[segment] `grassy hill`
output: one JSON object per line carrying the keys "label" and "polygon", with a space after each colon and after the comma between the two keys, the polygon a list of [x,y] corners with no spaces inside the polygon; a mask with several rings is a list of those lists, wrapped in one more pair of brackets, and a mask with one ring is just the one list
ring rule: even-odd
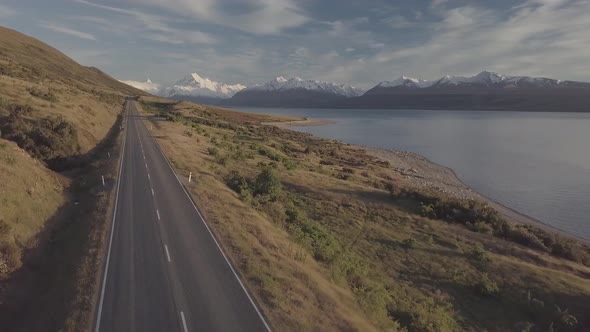
{"label": "grassy hill", "polygon": [[368,149],[263,124],[270,120],[262,115],[241,113],[202,105],[141,97],[143,110],[169,120],[152,120],[152,132],[178,172],[183,177],[192,172],[193,180],[187,187],[275,329],[279,331],[328,331],[332,330],[395,331],[586,331],[590,328],[590,250],[585,246],[552,232],[506,219],[480,201],[458,198],[448,193],[415,184],[427,180],[437,167],[418,157],[409,169],[406,163],[408,156],[385,151],[375,154]]}
{"label": "grassy hill", "polygon": [[[100,234],[108,204],[109,188],[99,189],[99,178],[104,174],[108,180],[117,151],[113,145],[119,132],[118,122],[125,96],[146,94],[141,91],[119,82],[96,68],[82,66],[55,49],[35,39],[4,27],[0,27],[0,184],[0,313],[1,329],[16,330],[56,330],[63,327],[65,319],[80,312],[68,309],[76,299],[80,301],[80,289],[86,288],[84,296],[91,296],[93,283],[91,274],[96,267],[101,238]],[[87,313],[91,310],[92,298],[83,303],[77,302],[78,309]],[[77,324],[86,324],[85,317],[79,316]],[[76,324],[70,322],[70,330],[77,330]],[[107,152],[112,153],[114,157],[109,160]],[[35,316],[29,316],[34,311],[40,312]]]}

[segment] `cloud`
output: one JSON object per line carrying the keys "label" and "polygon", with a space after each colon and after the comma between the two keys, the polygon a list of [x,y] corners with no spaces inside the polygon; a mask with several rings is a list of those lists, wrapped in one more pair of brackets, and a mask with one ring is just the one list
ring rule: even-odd
{"label": "cloud", "polygon": [[192,44],[215,43],[215,39],[208,34],[200,31],[174,28],[167,21],[174,21],[178,23],[179,20],[173,20],[163,16],[150,14],[137,10],[133,10],[110,6],[103,5],[84,0],[74,0],[78,3],[119,14],[128,17],[123,22],[119,21],[111,21],[101,17],[88,16],[74,17],[70,17],[70,19],[79,20],[99,25],[100,29],[121,34],[128,34],[132,32],[145,39],[173,44]]}
{"label": "cloud", "polygon": [[201,32],[195,31],[166,31],[169,33],[155,33],[144,35],[143,37],[150,40],[167,43],[174,44],[187,44],[214,43],[214,39],[207,34]]}
{"label": "cloud", "polygon": [[11,8],[7,6],[3,5],[0,4],[0,17],[6,17],[15,15],[17,12]]}
{"label": "cloud", "polygon": [[406,17],[398,14],[396,14],[392,16],[384,19],[383,18],[381,22],[387,25],[392,28],[397,29],[410,27],[415,25],[417,23],[409,21]]}
{"label": "cloud", "polygon": [[501,71],[507,74],[517,74],[587,78],[590,72],[584,65],[590,52],[590,19],[590,1],[530,0],[521,5],[510,8],[506,11],[495,10],[468,5],[462,7],[437,9],[441,17],[440,21],[430,24],[433,34],[422,43],[409,47],[389,47],[378,53],[369,60],[371,66],[384,66],[398,73],[412,71],[414,75],[433,78],[446,73],[457,74],[472,74],[484,69]]}
{"label": "cloud", "polygon": [[311,20],[301,7],[294,0],[174,0],[170,0],[165,2],[157,0],[125,0],[126,2],[152,6],[170,12],[202,22],[229,27],[253,34],[266,35],[278,34],[287,29],[297,27]]}
{"label": "cloud", "polygon": [[74,29],[59,25],[52,23],[42,23],[38,26],[63,34],[73,36],[83,39],[90,40],[96,40],[95,36],[89,33],[82,32]]}

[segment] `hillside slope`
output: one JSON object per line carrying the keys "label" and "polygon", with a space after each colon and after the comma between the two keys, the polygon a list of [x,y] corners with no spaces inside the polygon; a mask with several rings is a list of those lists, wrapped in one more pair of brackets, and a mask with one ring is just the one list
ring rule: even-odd
{"label": "hillside slope", "polygon": [[[0,26],[0,304],[0,325],[2,330],[58,330],[63,328],[67,316],[78,315],[78,311],[91,312],[91,301],[77,304],[78,309],[72,310],[67,308],[77,295],[75,288],[86,288],[87,296],[92,294],[92,277],[88,275],[90,283],[83,286],[78,283],[78,272],[93,273],[100,249],[89,250],[88,242],[100,243],[102,236],[90,232],[105,225],[103,215],[108,207],[109,188],[100,188],[97,167],[108,180],[114,158],[108,158],[107,150],[115,156],[114,143],[119,131],[118,121],[126,95],[146,95],[146,93],[119,82],[96,68],[82,66],[54,48],[28,36]],[[77,316],[75,324],[86,324],[85,317]],[[76,330],[80,325],[73,324],[69,330]],[[92,252],[93,258],[88,260],[87,252]]]}

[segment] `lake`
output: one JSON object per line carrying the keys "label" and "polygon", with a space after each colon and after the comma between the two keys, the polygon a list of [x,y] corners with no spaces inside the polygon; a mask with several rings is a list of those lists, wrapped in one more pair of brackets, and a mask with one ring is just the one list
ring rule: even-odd
{"label": "lake", "polygon": [[292,129],[353,144],[390,149],[411,151],[422,155],[434,162],[452,168],[463,182],[477,191],[502,204],[568,233],[590,239],[590,114],[570,113],[475,111],[385,110],[249,108],[234,108],[235,110],[255,113],[288,115],[326,119],[336,123],[321,126],[291,127]]}

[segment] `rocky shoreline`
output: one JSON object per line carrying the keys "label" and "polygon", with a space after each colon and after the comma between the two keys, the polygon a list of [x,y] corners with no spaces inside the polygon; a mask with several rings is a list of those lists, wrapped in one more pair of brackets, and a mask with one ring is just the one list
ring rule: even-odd
{"label": "rocky shoreline", "polygon": [[[528,224],[536,226],[548,231],[555,232],[561,235],[574,238],[585,245],[590,245],[590,240],[577,235],[568,233],[515,210],[497,202],[492,199],[473,190],[459,179],[455,172],[450,168],[437,164],[418,154],[411,152],[359,146],[369,154],[390,163],[396,172],[411,185],[417,188],[434,190],[457,199],[481,201],[492,207],[506,219],[518,224]],[[265,124],[278,126],[283,128],[295,126],[314,126],[334,123],[334,121],[308,118],[301,120],[265,123]]]}
{"label": "rocky shoreline", "polygon": [[[435,163],[420,155],[415,153],[404,151],[399,151],[365,147],[365,151],[374,156],[387,161],[394,165],[394,169],[403,176],[409,182],[419,188],[429,189],[437,191],[458,199],[470,199],[482,201],[495,209],[505,218],[511,221],[522,224],[529,224],[541,227],[545,229],[561,233],[568,236],[575,236],[553,227],[533,218],[501,204],[473,190],[460,180],[452,169]],[[580,241],[588,241],[582,238],[576,237]]]}

